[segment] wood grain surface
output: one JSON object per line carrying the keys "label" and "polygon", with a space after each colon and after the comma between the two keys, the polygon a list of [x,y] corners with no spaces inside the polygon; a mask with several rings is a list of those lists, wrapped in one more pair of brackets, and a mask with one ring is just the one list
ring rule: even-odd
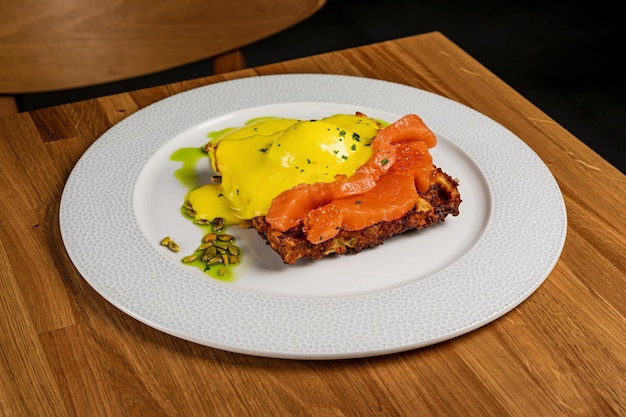
{"label": "wood grain surface", "polygon": [[[0,416],[321,416],[626,416],[626,177],[441,34],[435,32],[322,55],[0,118]],[[361,359],[325,361],[283,360],[249,356],[210,348],[164,334],[126,315],[97,294],[79,274],[66,254],[59,232],[59,204],[63,186],[73,166],[90,144],[117,122],[153,102],[188,89],[228,79],[280,73],[321,73],[354,75],[392,81],[432,91],[472,107],[499,122],[524,140],[542,159],[554,175],[564,195],[568,216],[568,233],[563,253],[550,276],[525,302],[501,318],[466,335],[436,345],[402,353]]]}

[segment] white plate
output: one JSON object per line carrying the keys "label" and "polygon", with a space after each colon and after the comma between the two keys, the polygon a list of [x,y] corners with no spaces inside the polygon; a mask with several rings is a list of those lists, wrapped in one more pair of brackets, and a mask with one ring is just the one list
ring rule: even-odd
{"label": "white plate", "polygon": [[[112,304],[133,317],[168,334],[216,348],[254,355],[283,358],[328,359],[372,356],[413,349],[456,337],[493,321],[521,303],[546,279],[559,257],[566,237],[566,212],[560,189],[548,169],[528,146],[504,127],[474,110],[443,97],[419,89],[383,81],[336,75],[293,74],[255,77],[224,82],[184,92],[154,104],[134,114],[110,129],[87,150],[68,178],[61,201],[60,218],[62,237],[72,261],[89,284]],[[306,119],[356,111],[391,122],[407,113],[417,113],[438,136],[438,146],[432,151],[435,164],[460,180],[461,214],[425,231],[395,237],[379,247],[358,254],[287,265],[250,229],[236,235],[245,255],[233,282],[221,282],[179,262],[182,254],[193,252],[203,233],[180,214],[179,209],[187,189],[173,174],[182,164],[169,158],[178,148],[203,146],[208,132],[239,126],[255,116],[280,116]],[[158,244],[164,235],[171,235],[181,246],[181,254],[173,254]],[[197,165],[199,178],[208,178],[207,159]]]}

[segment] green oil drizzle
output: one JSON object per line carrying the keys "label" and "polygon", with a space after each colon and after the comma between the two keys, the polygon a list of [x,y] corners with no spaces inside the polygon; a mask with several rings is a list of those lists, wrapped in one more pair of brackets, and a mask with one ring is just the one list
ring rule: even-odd
{"label": "green oil drizzle", "polygon": [[170,157],[170,160],[182,163],[182,167],[176,170],[174,174],[177,179],[187,188],[190,190],[200,186],[196,171],[197,162],[208,157],[207,153],[200,147],[184,147],[173,152]]}
{"label": "green oil drizzle", "polygon": [[[170,161],[181,162],[182,166],[174,172],[174,176],[179,180],[182,185],[190,191],[202,185],[199,181],[196,170],[199,160],[208,159],[208,154],[204,151],[203,147],[184,147],[176,150],[170,156]],[[220,264],[209,266],[199,257],[193,261],[185,262],[181,261],[184,265],[194,267],[215,279],[226,282],[231,282],[235,280],[233,273],[233,269],[237,264],[226,265]],[[202,231],[203,236],[213,231],[212,225],[195,223],[193,218],[189,216],[183,202],[179,209],[182,216],[188,219]],[[219,136],[225,132],[234,129],[228,128],[221,131],[211,132],[207,136],[211,138]],[[225,268],[226,274],[221,276],[218,272],[221,268]],[[226,229],[222,229],[219,233],[224,233]],[[198,246],[202,243],[203,242],[199,242]],[[185,256],[192,254],[186,254]]]}
{"label": "green oil drizzle", "polygon": [[[235,265],[230,265],[226,266],[222,265],[216,265],[208,267],[205,262],[204,262],[198,258],[198,259],[188,263],[184,263],[185,266],[195,267],[206,274],[217,280],[225,282],[234,282],[235,278],[232,272],[232,267]],[[221,268],[226,268],[227,274],[223,275],[219,275],[217,271]]]}

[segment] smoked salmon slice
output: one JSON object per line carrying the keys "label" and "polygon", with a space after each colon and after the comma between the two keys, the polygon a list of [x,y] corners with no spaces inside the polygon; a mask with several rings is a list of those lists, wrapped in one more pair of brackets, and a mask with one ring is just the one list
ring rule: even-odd
{"label": "smoked salmon slice", "polygon": [[412,113],[404,116],[385,128],[380,130],[377,136],[380,136],[382,140],[393,144],[401,142],[412,141],[421,141],[425,143],[429,149],[436,146],[437,142],[436,136],[434,134],[426,125],[418,115]]}
{"label": "smoked salmon slice", "polygon": [[395,145],[396,149],[396,158],[395,162],[390,168],[390,172],[398,172],[412,175],[415,181],[415,186],[420,193],[426,192],[430,187],[432,177],[434,174],[432,157],[425,142],[418,141],[400,143]]}
{"label": "smoked salmon slice", "polygon": [[[392,169],[396,172],[410,175],[415,187],[421,192],[425,191],[430,187],[429,176],[433,169],[432,160],[428,148],[434,147],[437,142],[436,137],[419,116],[409,113],[378,132],[371,145],[373,149],[372,157],[349,178],[343,177],[335,178],[334,182],[320,182],[312,184],[300,184],[279,194],[273,201],[265,217],[266,222],[279,231],[284,232],[301,224],[311,211],[337,200],[367,193],[376,187],[378,181]],[[336,213],[329,211],[337,208],[327,207],[327,221],[333,223],[333,227],[337,227],[335,219],[331,219]],[[322,211],[313,214],[308,220],[309,224],[315,224],[315,217],[322,223]],[[318,226],[308,226],[315,238],[325,238],[322,232],[314,232]],[[320,226],[320,230],[326,230],[326,226]],[[378,198],[384,206],[384,201]],[[396,167],[397,160],[401,161]],[[381,206],[381,211],[386,210]]]}
{"label": "smoked salmon slice", "polygon": [[418,196],[412,176],[402,173],[390,172],[380,177],[374,188],[365,193],[336,199],[329,203],[310,211],[305,218],[303,230],[311,243],[320,243],[333,238],[337,235],[340,229],[351,231],[360,230],[382,221],[393,221],[401,218],[416,205]]}

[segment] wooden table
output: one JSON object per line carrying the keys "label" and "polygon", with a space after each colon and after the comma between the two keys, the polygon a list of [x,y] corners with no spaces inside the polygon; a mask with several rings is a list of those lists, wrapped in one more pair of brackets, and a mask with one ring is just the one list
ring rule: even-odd
{"label": "wooden table", "polygon": [[[441,34],[430,33],[372,45],[36,111],[0,119],[0,347],[0,415],[5,416],[323,416],[405,415],[478,416],[626,416],[626,177]],[[188,89],[225,80],[259,75],[306,72],[354,75],[387,80],[425,89],[468,105],[499,122],[524,140],[544,160],[562,189],[568,213],[568,232],[564,250],[552,273],[532,296],[505,316],[466,335],[422,349],[378,357],[328,361],[284,360],[250,356],[214,349],[169,336],[126,315],[97,294],[78,273],[66,253],[59,231],[59,201],[67,176],[86,148],[111,126],[153,102]]]}

